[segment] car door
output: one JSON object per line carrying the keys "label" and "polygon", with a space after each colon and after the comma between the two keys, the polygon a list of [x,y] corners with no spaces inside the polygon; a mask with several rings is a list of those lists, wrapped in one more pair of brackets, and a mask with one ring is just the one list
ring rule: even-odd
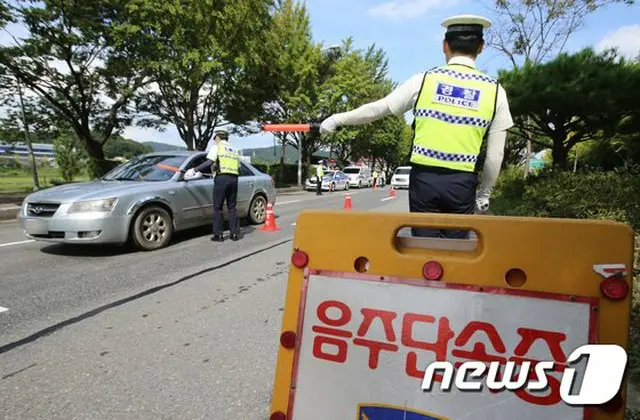
{"label": "car door", "polygon": [[[210,223],[213,212],[213,188],[214,182],[211,177],[211,165],[202,171],[203,177],[204,178],[186,181],[181,181],[182,185],[180,195],[180,199],[183,216],[185,223],[194,225],[201,224]],[[196,157],[187,165],[186,169],[194,168],[200,165],[206,161],[206,155],[203,154]]]}
{"label": "car door", "polygon": [[239,169],[239,178],[238,187],[237,204],[238,214],[244,215],[248,210],[251,201],[255,193],[257,180],[256,175],[241,161]]}
{"label": "car door", "polygon": [[360,180],[362,185],[368,185],[369,176],[369,172],[367,168],[362,168],[359,175]]}
{"label": "car door", "polygon": [[342,171],[338,171],[336,174],[337,180],[337,189],[344,189],[346,188],[347,178],[346,173],[345,175]]}

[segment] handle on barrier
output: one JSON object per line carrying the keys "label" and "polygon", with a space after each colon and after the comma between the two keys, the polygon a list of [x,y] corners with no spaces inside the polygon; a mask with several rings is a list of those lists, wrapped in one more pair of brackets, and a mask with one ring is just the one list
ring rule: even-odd
{"label": "handle on barrier", "polygon": [[474,220],[470,220],[468,214],[449,214],[425,213],[404,213],[400,216],[396,213],[388,213],[389,218],[386,220],[393,221],[393,225],[398,229],[409,227],[433,229],[449,229],[472,230],[480,233],[481,229],[477,222],[481,220],[486,220],[488,216],[480,214],[473,214]]}

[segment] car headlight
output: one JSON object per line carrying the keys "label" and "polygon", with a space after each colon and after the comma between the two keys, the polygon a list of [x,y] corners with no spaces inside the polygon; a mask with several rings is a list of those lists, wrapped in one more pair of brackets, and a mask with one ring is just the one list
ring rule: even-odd
{"label": "car headlight", "polygon": [[67,213],[95,212],[108,212],[112,211],[118,199],[114,198],[108,198],[110,199],[105,199],[86,201],[76,202],[72,204]]}

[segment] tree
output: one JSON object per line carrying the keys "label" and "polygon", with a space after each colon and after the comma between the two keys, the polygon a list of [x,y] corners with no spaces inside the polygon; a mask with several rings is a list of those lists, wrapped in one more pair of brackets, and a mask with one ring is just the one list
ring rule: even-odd
{"label": "tree", "polygon": [[403,117],[394,117],[396,116],[382,119],[371,124],[371,143],[369,155],[374,158],[374,165],[379,164],[386,169],[386,179],[390,179],[391,175],[395,169],[403,164],[410,154],[413,135],[413,131],[411,126],[407,124]]}
{"label": "tree", "polygon": [[113,159],[119,157],[130,159],[136,156],[153,152],[153,148],[151,146],[145,145],[129,139],[124,138],[116,134],[105,146],[105,157],[108,159]]}
{"label": "tree", "polygon": [[[561,53],[572,34],[582,27],[586,16],[605,6],[618,3],[633,4],[634,0],[501,0],[495,0],[494,13],[498,16],[487,35],[487,44],[503,54],[510,60],[514,68],[518,68],[519,62],[524,64],[531,63],[535,64],[540,63],[556,54]],[[519,134],[527,140],[527,150],[524,176],[528,175],[530,157],[533,150],[533,133],[520,130]]]}
{"label": "tree", "polygon": [[514,121],[518,129],[533,133],[541,138],[534,141],[544,147],[552,147],[553,165],[567,170],[568,154],[572,147],[581,142],[603,138],[612,138],[619,130],[623,121],[637,118],[638,108],[632,105],[640,94],[640,73],[638,64],[628,64],[612,50],[597,55],[592,49],[588,48],[571,55],[563,53],[551,62],[535,65],[529,62],[521,68],[501,72],[501,78],[511,97],[510,106],[515,117]]}
{"label": "tree", "polygon": [[10,11],[9,4],[4,0],[0,0],[0,29],[1,29],[8,23],[12,20],[12,17]]}
{"label": "tree", "polygon": [[58,135],[60,128],[55,112],[49,105],[36,94],[27,92],[22,88],[23,99],[21,107],[19,84],[17,79],[5,69],[0,68],[0,84],[3,94],[0,98],[0,105],[3,109],[3,114],[0,118],[0,133],[2,133],[2,140],[11,143],[25,141],[23,118],[22,112],[24,107],[24,118],[28,123],[28,129],[33,142],[40,143],[52,143],[54,138]]}
{"label": "tree", "polygon": [[[385,52],[373,45],[364,50],[353,49],[352,42],[350,37],[344,42],[342,58],[337,62],[332,76],[323,84],[319,104],[319,114],[329,115],[354,109],[366,103],[382,98],[392,91],[394,84],[387,78],[388,72],[388,62]],[[345,127],[332,135],[328,139],[332,148],[339,150],[343,156],[352,155],[353,158],[370,157],[373,150],[371,144],[376,128],[389,128],[382,124],[371,124],[373,125]]]}
{"label": "tree", "polygon": [[54,109],[58,119],[65,122],[73,131],[92,159],[92,172],[99,176],[105,169],[103,146],[112,134],[130,123],[132,109],[127,107],[135,91],[146,83],[145,78],[136,72],[137,57],[125,48],[113,48],[111,22],[120,12],[121,3],[116,0],[96,0],[88,1],[66,0],[46,0],[39,5],[32,5],[31,1],[19,0],[12,12],[15,18],[27,28],[29,35],[23,40],[13,39],[15,44],[0,47],[0,64]]}
{"label": "tree", "polygon": [[86,153],[74,135],[68,132],[61,133],[55,140],[53,144],[56,162],[58,166],[58,169],[64,181],[68,182],[72,182],[74,177],[81,173],[84,166],[84,161],[86,157]]}
{"label": "tree", "polygon": [[[274,99],[264,105],[264,113],[262,117],[263,121],[280,122],[304,122],[313,120],[317,100],[318,86],[316,82],[318,78],[322,59],[320,46],[314,45],[311,32],[310,21],[305,5],[292,0],[285,0],[279,3],[273,19],[273,25],[268,35],[269,49],[273,55],[274,76],[276,81],[277,89]],[[280,179],[284,179],[284,162],[286,146],[291,145],[300,151],[300,142],[303,137],[295,133],[285,133],[274,133],[281,146],[280,161]],[[302,184],[301,172],[297,183]]]}
{"label": "tree", "polygon": [[214,128],[231,123],[243,124],[259,114],[266,99],[270,96],[273,85],[270,81],[271,72],[266,62],[265,37],[271,21],[269,0],[238,0],[230,1],[208,0],[132,0],[127,3],[125,12],[117,21],[116,30],[118,43],[131,46],[143,60],[141,69],[154,81],[137,96],[137,108],[144,115],[137,121],[140,126],[161,128],[173,123],[189,150],[204,150],[212,137]]}

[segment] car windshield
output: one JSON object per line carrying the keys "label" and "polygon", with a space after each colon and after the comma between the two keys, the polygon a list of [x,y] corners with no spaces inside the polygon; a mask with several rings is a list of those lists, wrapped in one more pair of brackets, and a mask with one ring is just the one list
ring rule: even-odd
{"label": "car windshield", "polygon": [[395,171],[395,175],[409,175],[411,170],[410,168],[400,168]]}
{"label": "car windshield", "polygon": [[165,181],[171,179],[185,161],[186,156],[166,155],[149,155],[134,158],[119,166],[112,170],[101,179],[107,181]]}
{"label": "car windshield", "polygon": [[326,173],[325,171],[324,178],[333,178],[335,176],[336,172],[334,171],[327,171]]}
{"label": "car windshield", "polygon": [[360,172],[360,168],[345,168],[343,172],[346,174],[359,174]]}

